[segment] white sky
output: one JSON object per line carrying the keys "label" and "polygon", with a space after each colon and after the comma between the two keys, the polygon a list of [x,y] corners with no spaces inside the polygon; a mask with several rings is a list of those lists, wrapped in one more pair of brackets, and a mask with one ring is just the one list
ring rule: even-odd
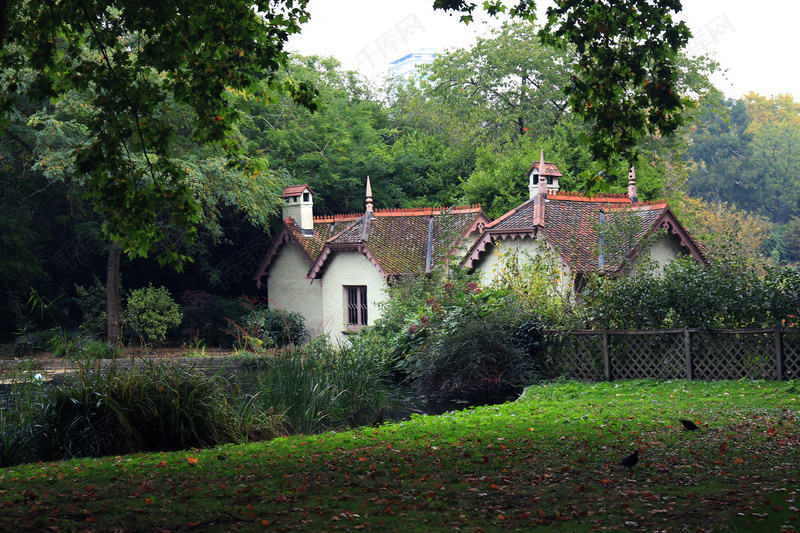
{"label": "white sky", "polygon": [[[391,61],[422,48],[437,48],[441,51],[472,45],[477,34],[486,33],[486,23],[478,22],[467,26],[442,12],[432,10],[433,0],[312,0],[308,5],[313,19],[303,27],[302,34],[290,39],[290,49],[306,55],[334,56],[349,70],[358,70],[372,79],[382,77]],[[800,4],[776,0],[684,0],[682,12],[677,17],[686,21],[694,36],[688,49],[695,54],[710,54],[727,72],[714,78],[715,85],[732,98],[739,98],[751,90],[767,97],[788,92],[800,100],[800,70],[797,66],[798,42],[797,16],[800,12]],[[550,0],[540,0],[539,11],[542,15]]]}

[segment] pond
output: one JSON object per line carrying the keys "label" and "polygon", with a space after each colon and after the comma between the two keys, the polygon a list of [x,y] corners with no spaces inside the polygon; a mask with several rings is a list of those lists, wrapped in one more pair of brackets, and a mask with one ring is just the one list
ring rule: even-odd
{"label": "pond", "polygon": [[384,421],[397,421],[410,419],[413,414],[440,415],[448,412],[486,405],[496,405],[516,400],[520,395],[488,396],[473,400],[439,399],[421,394],[408,387],[397,387],[397,395],[400,399],[398,409],[389,409],[384,411]]}

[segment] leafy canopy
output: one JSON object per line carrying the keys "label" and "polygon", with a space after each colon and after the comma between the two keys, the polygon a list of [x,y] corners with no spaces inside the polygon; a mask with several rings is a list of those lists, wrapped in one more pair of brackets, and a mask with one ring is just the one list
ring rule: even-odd
{"label": "leafy canopy", "polygon": [[[627,160],[633,160],[638,152],[637,145],[638,139],[648,133],[671,134],[684,122],[682,112],[689,102],[689,96],[681,93],[679,83],[678,52],[685,47],[691,34],[684,22],[674,20],[673,15],[681,10],[681,0],[654,0],[647,2],[636,0],[561,0],[547,10],[547,22],[538,34],[542,43],[565,49],[573,46],[577,54],[576,70],[565,90],[573,113],[593,124],[594,132],[586,138],[596,159],[608,160],[617,155]],[[531,21],[535,18],[535,1],[521,0],[509,7],[499,0],[486,0],[482,6],[488,14],[508,13],[511,17]],[[436,0],[433,7],[462,13],[461,20],[467,23],[472,21],[476,4],[462,0]]]}
{"label": "leafy canopy", "polygon": [[[177,131],[173,123],[161,119],[162,108],[169,97],[193,111],[190,133],[196,140],[216,142],[226,153],[230,166],[247,169],[249,162],[229,136],[239,113],[226,96],[226,90],[247,91],[259,80],[275,81],[276,70],[288,60],[283,44],[308,18],[305,2],[291,0],[262,2],[235,0],[207,3],[182,0],[111,0],[104,2],[65,0],[58,2],[14,2],[4,12],[4,31],[0,61],[6,90],[0,97],[0,108],[8,114],[20,96],[36,100],[59,97],[73,91],[88,94],[95,112],[86,125],[88,141],[73,152],[77,171],[84,176],[87,193],[104,220],[106,237],[119,242],[133,256],[146,256],[165,235],[165,226],[154,218],[155,213],[191,238],[203,211],[186,182],[186,170],[176,163],[170,150]],[[313,88],[286,80],[279,86],[272,84],[269,89],[288,91],[298,103],[313,108]],[[182,260],[177,243],[161,251],[161,261],[176,264]],[[36,75],[32,83],[20,84],[20,69],[31,68]],[[270,98],[266,91],[256,91],[254,97]]]}
{"label": "leafy canopy", "polygon": [[688,103],[688,97],[680,94],[677,86],[680,75],[676,63],[680,49],[685,47],[691,34],[684,22],[675,22],[671,15],[681,10],[680,0],[656,0],[649,2],[634,0],[603,0],[592,2],[577,0],[563,0],[547,10],[548,20],[541,34],[542,42],[561,47],[574,46],[578,56],[575,74],[566,90],[573,112],[593,124],[594,131],[588,139],[596,159],[610,159],[613,155],[636,156],[638,139],[646,134],[670,134],[683,123],[682,111]]}

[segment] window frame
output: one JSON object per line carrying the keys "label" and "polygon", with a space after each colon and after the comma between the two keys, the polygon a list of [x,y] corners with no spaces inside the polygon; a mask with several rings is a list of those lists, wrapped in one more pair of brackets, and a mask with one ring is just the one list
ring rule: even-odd
{"label": "window frame", "polygon": [[345,315],[344,320],[348,332],[358,332],[360,328],[367,325],[369,316],[368,307],[368,294],[366,285],[349,285],[343,287],[344,291],[344,311]]}

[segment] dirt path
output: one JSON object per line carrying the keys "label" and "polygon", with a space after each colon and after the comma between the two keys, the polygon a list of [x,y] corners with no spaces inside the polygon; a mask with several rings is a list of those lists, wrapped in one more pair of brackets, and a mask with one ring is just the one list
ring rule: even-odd
{"label": "dirt path", "polygon": [[[241,359],[231,357],[236,354],[233,350],[213,348],[200,351],[181,348],[163,348],[155,349],[127,348],[117,358],[95,360],[91,365],[96,368],[106,368],[114,365],[131,366],[143,366],[151,364],[171,365],[191,367],[214,372],[227,369],[238,370],[243,367]],[[34,375],[39,374],[44,381],[56,379],[65,374],[79,370],[87,362],[61,357],[54,357],[48,353],[44,352],[21,358],[8,358],[0,359],[0,384],[19,379],[21,372],[28,372]]]}

